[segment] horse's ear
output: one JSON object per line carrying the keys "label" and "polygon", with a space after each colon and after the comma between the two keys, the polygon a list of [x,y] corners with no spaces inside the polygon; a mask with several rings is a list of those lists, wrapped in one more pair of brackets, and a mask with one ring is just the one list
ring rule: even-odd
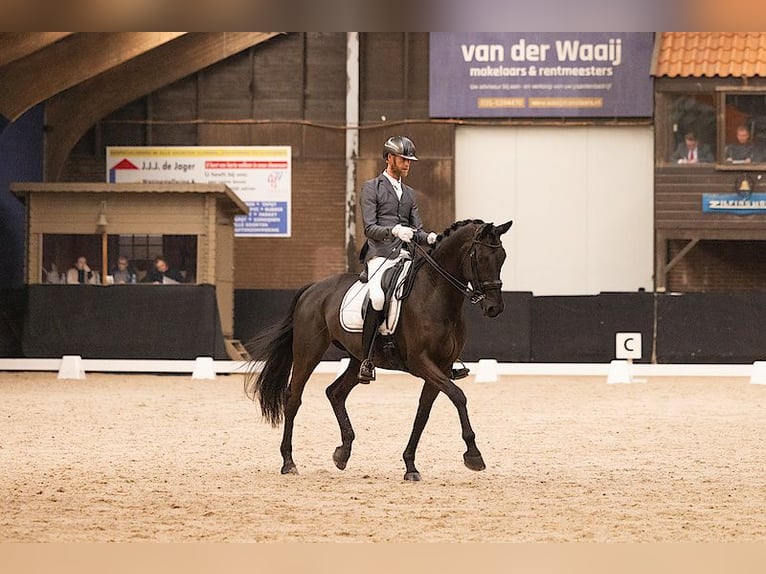
{"label": "horse's ear", "polygon": [[497,226],[496,227],[496,231],[498,235],[501,235],[505,233],[509,230],[513,223],[512,219],[504,224]]}

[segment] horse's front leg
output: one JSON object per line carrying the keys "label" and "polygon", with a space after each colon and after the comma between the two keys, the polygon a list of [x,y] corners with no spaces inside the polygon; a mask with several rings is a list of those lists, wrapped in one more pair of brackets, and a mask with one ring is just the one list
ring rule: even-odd
{"label": "horse's front leg", "polygon": [[457,410],[461,426],[462,437],[465,442],[467,449],[463,456],[466,467],[472,470],[479,471],[486,468],[482,455],[476,445],[474,432],[471,425],[467,409],[467,399],[462,389],[455,384],[449,377],[439,370],[434,366],[427,375],[427,381],[431,382],[438,390],[446,394]]}
{"label": "horse's front leg", "polygon": [[407,445],[403,454],[406,470],[404,477],[404,481],[421,481],[421,476],[415,466],[415,455],[418,444],[426,424],[429,418],[432,406],[439,392],[438,388],[426,382],[421,392],[419,403],[412,431]]}
{"label": "horse's front leg", "polygon": [[350,457],[352,445],[355,436],[345,404],[348,394],[358,383],[357,375],[360,363],[357,359],[352,358],[345,372],[326,388],[326,394],[331,404],[340,428],[342,444],[336,448],[333,454],[333,461],[338,469],[344,470]]}

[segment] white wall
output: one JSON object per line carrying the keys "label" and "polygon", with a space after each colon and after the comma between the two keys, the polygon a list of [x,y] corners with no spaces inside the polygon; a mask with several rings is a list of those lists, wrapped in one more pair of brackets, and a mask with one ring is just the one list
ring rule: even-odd
{"label": "white wall", "polygon": [[536,295],[567,295],[594,294],[604,291],[635,291],[641,287],[651,290],[653,269],[653,135],[651,126],[628,127],[492,127],[460,126],[456,133],[456,219],[477,218],[499,224],[513,218],[514,224],[503,240],[508,256],[503,272],[504,291],[531,291]]}

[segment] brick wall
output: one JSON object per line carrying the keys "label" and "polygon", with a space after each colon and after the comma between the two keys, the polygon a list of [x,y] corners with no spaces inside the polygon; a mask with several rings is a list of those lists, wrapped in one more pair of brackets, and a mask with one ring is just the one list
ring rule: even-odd
{"label": "brick wall", "polygon": [[[754,289],[763,289],[766,284],[766,241],[724,241],[702,240],[672,269],[668,276],[667,291],[696,292],[731,291]],[[670,260],[682,249],[687,241],[669,241]]]}
{"label": "brick wall", "polygon": [[288,238],[235,238],[235,288],[284,289],[296,288],[304,284],[345,270],[345,162],[336,160],[304,160],[293,163],[292,237]]}

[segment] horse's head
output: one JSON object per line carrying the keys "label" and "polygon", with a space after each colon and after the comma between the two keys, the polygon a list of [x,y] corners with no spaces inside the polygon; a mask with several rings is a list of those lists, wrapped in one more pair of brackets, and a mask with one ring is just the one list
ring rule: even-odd
{"label": "horse's head", "polygon": [[485,316],[494,317],[500,314],[504,309],[504,303],[502,295],[502,283],[500,276],[502,266],[506,258],[506,254],[501,241],[501,235],[507,232],[513,222],[509,221],[497,227],[491,223],[484,223],[477,228],[468,254],[464,261],[463,272],[480,299],[479,303]]}

